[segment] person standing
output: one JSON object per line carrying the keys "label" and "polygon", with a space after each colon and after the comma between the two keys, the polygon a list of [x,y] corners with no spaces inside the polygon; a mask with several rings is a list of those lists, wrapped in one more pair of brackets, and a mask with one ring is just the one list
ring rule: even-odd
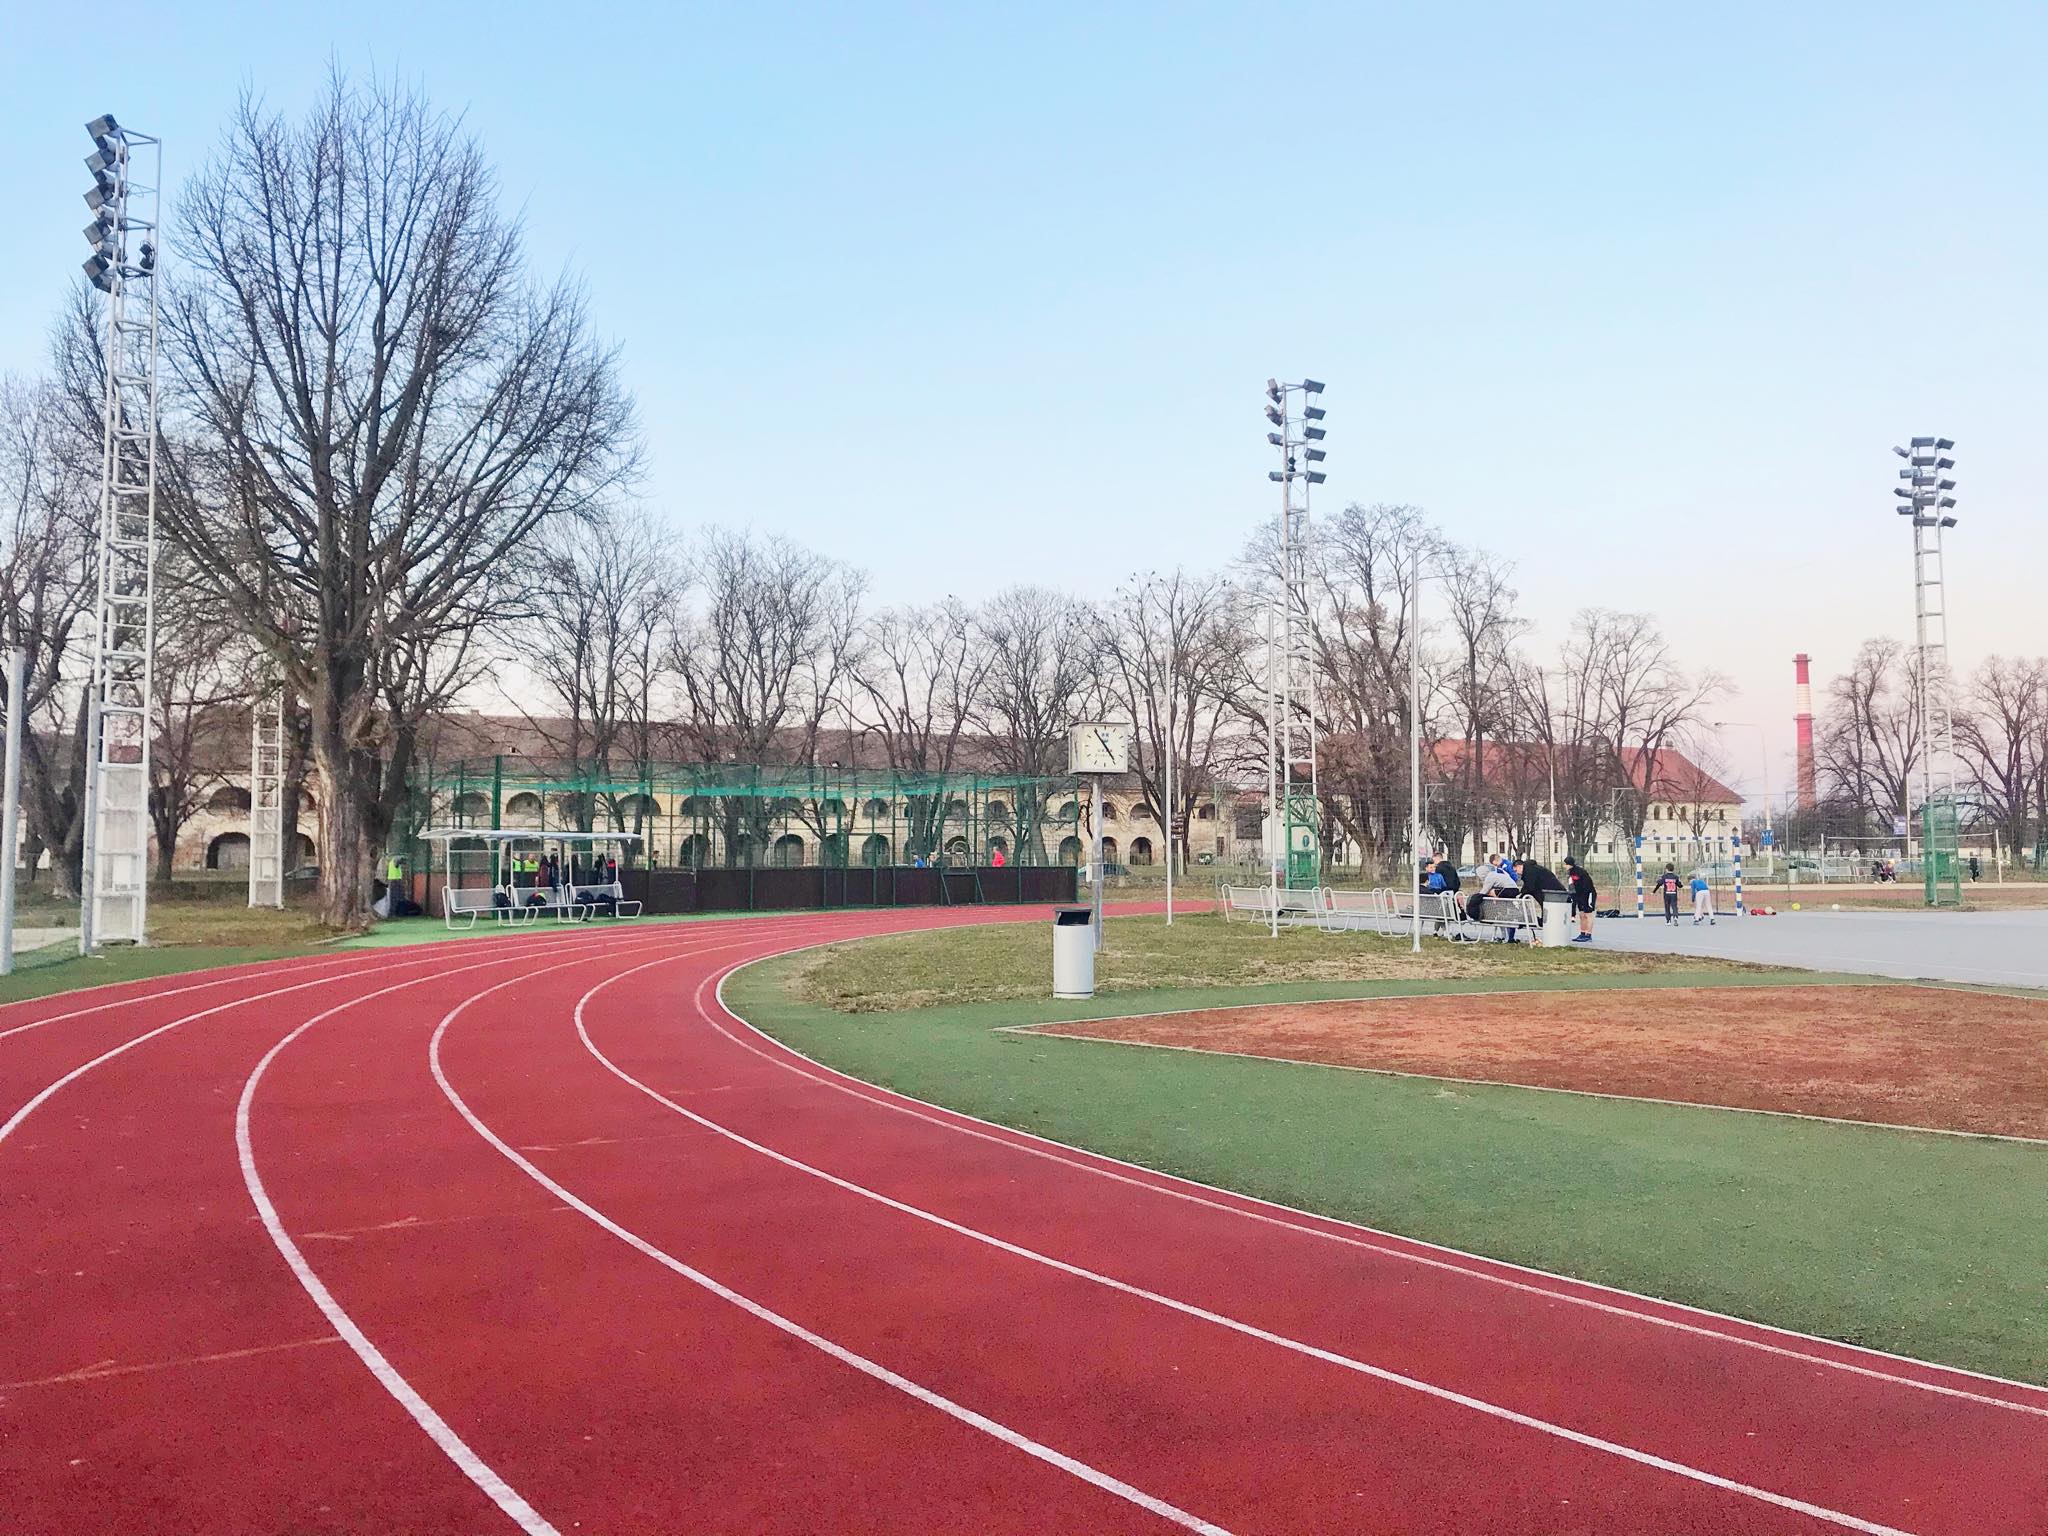
{"label": "person standing", "polygon": [[1578,918],[1579,934],[1571,941],[1575,943],[1591,943],[1597,891],[1590,874],[1570,855],[1565,859],[1566,881],[1571,901]]}
{"label": "person standing", "polygon": [[1657,877],[1654,887],[1663,898],[1664,919],[1668,925],[1675,925],[1679,912],[1679,899],[1681,888],[1681,880],[1677,875],[1673,864],[1668,862],[1663,873]]}
{"label": "person standing", "polygon": [[1569,897],[1569,892],[1555,873],[1536,861],[1527,859],[1516,859],[1513,866],[1522,894],[1535,900],[1539,923],[1533,941],[1540,944],[1542,931],[1540,924],[1544,902],[1551,896]]}
{"label": "person standing", "polygon": [[1696,871],[1690,883],[1694,904],[1694,926],[1704,920],[1711,926],[1717,925],[1714,909],[1711,885],[1703,871]]}

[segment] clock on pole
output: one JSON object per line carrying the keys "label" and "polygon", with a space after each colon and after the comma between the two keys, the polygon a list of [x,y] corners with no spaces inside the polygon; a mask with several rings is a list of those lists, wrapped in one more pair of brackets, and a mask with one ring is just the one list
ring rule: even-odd
{"label": "clock on pole", "polygon": [[1076,724],[1070,730],[1070,772],[1077,774],[1122,774],[1128,771],[1129,728],[1123,725],[1097,722]]}

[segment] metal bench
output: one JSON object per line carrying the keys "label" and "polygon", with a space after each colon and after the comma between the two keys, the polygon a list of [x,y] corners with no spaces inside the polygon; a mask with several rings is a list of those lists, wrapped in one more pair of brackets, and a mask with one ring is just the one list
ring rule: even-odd
{"label": "metal bench", "polygon": [[1384,931],[1387,923],[1385,899],[1386,893],[1379,890],[1353,890],[1341,891],[1325,888],[1320,923],[1325,931]]}
{"label": "metal bench", "polygon": [[608,883],[578,884],[568,890],[574,904],[580,908],[580,916],[576,920],[587,920],[600,911],[618,920],[636,917],[641,913],[643,904],[639,901],[624,898],[622,882],[614,881]]}
{"label": "metal bench", "polygon": [[1461,914],[1454,893],[1440,892],[1406,892],[1383,887],[1378,893],[1389,928],[1395,933],[1412,928],[1418,909],[1425,930],[1449,933]]}
{"label": "metal bench", "polygon": [[1284,924],[1321,923],[1324,892],[1318,889],[1303,890],[1265,886],[1227,886],[1223,888],[1226,919],[1240,914],[1268,924],[1276,920]]}
{"label": "metal bench", "polygon": [[[1486,897],[1479,902],[1476,916],[1469,914],[1463,904],[1458,905],[1457,914],[1460,936],[1468,938],[1484,937],[1511,940],[1518,929],[1526,928],[1535,933],[1540,932],[1541,914],[1535,899],[1525,894],[1511,897]],[[1467,930],[1480,929],[1480,935]]]}

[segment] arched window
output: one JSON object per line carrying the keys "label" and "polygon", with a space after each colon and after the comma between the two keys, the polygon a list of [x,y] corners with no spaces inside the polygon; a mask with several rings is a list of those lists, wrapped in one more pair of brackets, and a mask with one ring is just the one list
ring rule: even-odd
{"label": "arched window", "polygon": [[945,851],[949,859],[965,860],[970,850],[965,836],[955,836],[946,843]]}
{"label": "arched window", "polygon": [[1004,823],[1009,819],[1009,807],[1003,799],[990,799],[987,803],[987,817],[991,823]]}
{"label": "arched window", "polygon": [[880,797],[872,797],[863,804],[862,813],[870,822],[888,818],[890,814],[889,803]]}
{"label": "arched window", "polygon": [[1215,820],[1216,810],[1214,804],[1204,804],[1197,807],[1196,814],[1198,820]]}
{"label": "arched window", "polygon": [[1102,839],[1102,857],[1105,864],[1112,864],[1118,862],[1118,844],[1116,838],[1106,837]]}
{"label": "arched window", "polygon": [[542,800],[536,792],[520,792],[512,796],[505,802],[504,809],[507,818],[538,822],[542,811]]}
{"label": "arched window", "polygon": [[251,809],[252,802],[248,789],[233,785],[222,785],[214,790],[206,803],[206,810],[216,814],[244,814]]}
{"label": "arched window", "polygon": [[1155,812],[1149,804],[1141,802],[1131,807],[1129,814],[1132,819],[1156,820]]}
{"label": "arched window", "polygon": [[490,802],[487,796],[477,791],[469,791],[457,796],[453,807],[455,816],[465,824],[487,820],[490,813]]}
{"label": "arched window", "polygon": [[1102,807],[1102,819],[1105,823],[1114,821],[1118,819],[1118,813],[1113,803],[1105,801]]}
{"label": "arched window", "polygon": [[946,820],[964,822],[968,817],[968,807],[965,799],[953,798],[946,801],[944,815]]}
{"label": "arched window", "polygon": [[624,796],[619,803],[619,815],[630,828],[637,817],[644,821],[650,821],[660,817],[659,803],[651,796],[642,794]]}
{"label": "arched window", "polygon": [[1079,814],[1078,803],[1072,799],[1062,802],[1056,820],[1071,822],[1077,819]]}
{"label": "arched window", "polygon": [[684,839],[679,847],[678,859],[682,866],[693,869],[702,868],[708,863],[710,854],[710,840],[704,833],[693,833]]}
{"label": "arched window", "polygon": [[861,850],[861,860],[863,865],[870,868],[879,868],[890,863],[891,853],[888,839],[878,834],[870,834],[864,839]]}
{"label": "arched window", "polygon": [[1083,848],[1080,839],[1075,836],[1067,836],[1062,839],[1058,849],[1058,857],[1061,862],[1070,865],[1077,865],[1082,862]]}
{"label": "arched window", "polygon": [[846,834],[839,832],[834,832],[825,836],[821,841],[819,851],[819,860],[822,865],[838,868],[844,868],[847,861],[847,843]]}
{"label": "arched window", "polygon": [[316,847],[312,838],[303,832],[297,835],[293,852],[292,867],[296,869],[313,866],[316,859]]}
{"label": "arched window", "polygon": [[1132,865],[1150,865],[1153,861],[1153,848],[1150,840],[1143,837],[1134,838],[1130,846],[1129,860]]}
{"label": "arched window", "polygon": [[776,840],[773,846],[773,862],[776,867],[788,868],[801,867],[804,863],[805,844],[802,838],[794,834],[786,834]]}
{"label": "arched window", "polygon": [[687,818],[708,818],[712,812],[711,802],[704,796],[692,795],[682,800],[677,809],[677,816]]}
{"label": "arched window", "polygon": [[207,846],[205,857],[205,868],[220,871],[246,871],[250,864],[250,840],[245,833],[231,832],[218,835]]}

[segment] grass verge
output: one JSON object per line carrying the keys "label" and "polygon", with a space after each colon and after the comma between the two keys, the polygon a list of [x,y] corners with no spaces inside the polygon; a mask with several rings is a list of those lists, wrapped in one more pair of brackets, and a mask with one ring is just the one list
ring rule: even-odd
{"label": "grass verge", "polygon": [[[1304,928],[1284,928],[1276,939],[1264,928],[1200,913],[1168,926],[1160,918],[1112,918],[1095,970],[1098,994],[1176,987],[1449,978],[1640,976],[1680,971],[1731,976],[1772,973],[1738,963],[1590,948],[1428,941],[1421,955],[1411,953],[1408,940],[1363,933],[1335,936]],[[847,943],[812,953],[798,971],[799,995],[808,1002],[847,1013],[1044,997],[1051,971],[1051,925],[1034,922],[935,931]]]}
{"label": "grass verge", "polygon": [[[1415,1079],[999,1033],[1000,1025],[1237,1002],[1396,992],[1759,983],[1783,975],[1563,973],[1140,991],[1063,1006],[1012,999],[887,1012],[845,1011],[818,1003],[820,950],[747,968],[727,984],[727,999],[742,1015],[810,1056],[912,1095],[1164,1171],[1430,1241],[1817,1334],[2027,1380],[2048,1382],[2048,1230],[2036,1219],[2048,1175],[2048,1148]],[[863,946],[836,946],[851,962]]]}

